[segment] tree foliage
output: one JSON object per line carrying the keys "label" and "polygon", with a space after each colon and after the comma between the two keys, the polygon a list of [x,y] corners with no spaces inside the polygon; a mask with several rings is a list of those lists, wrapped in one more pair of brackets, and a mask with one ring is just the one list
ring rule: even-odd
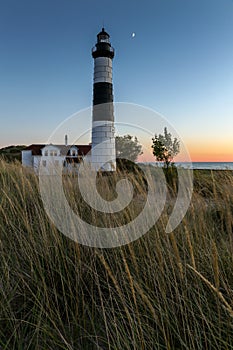
{"label": "tree foliage", "polygon": [[27,147],[24,145],[12,145],[0,149],[0,158],[4,158],[5,160],[10,162],[12,161],[19,160],[20,162],[21,158],[21,151]]}
{"label": "tree foliage", "polygon": [[116,156],[119,158],[127,159],[132,161],[136,161],[139,155],[143,154],[142,150],[142,146],[139,142],[136,136],[134,137],[128,134],[127,135],[121,136],[116,136]]}
{"label": "tree foliage", "polygon": [[153,154],[156,158],[157,161],[162,162],[164,163],[164,167],[167,168],[171,165],[175,164],[172,162],[175,156],[179,153],[180,149],[180,143],[178,139],[176,138],[172,138],[172,137],[171,133],[168,133],[166,126],[164,129],[164,135],[160,134],[155,136],[152,140],[152,144]]}

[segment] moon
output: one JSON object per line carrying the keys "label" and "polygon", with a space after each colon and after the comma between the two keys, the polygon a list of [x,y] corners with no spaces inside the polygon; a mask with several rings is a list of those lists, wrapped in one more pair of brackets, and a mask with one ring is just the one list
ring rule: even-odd
{"label": "moon", "polygon": [[133,38],[137,35],[136,34],[134,31],[131,35],[132,39]]}

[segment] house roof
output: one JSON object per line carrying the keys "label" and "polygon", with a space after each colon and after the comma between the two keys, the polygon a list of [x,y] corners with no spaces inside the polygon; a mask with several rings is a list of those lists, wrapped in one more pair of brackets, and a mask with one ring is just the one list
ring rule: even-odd
{"label": "house roof", "polygon": [[[66,155],[70,154],[69,153],[69,149],[73,146],[76,146],[78,149],[78,155],[83,156],[85,156],[91,149],[91,145],[70,145],[64,146],[66,145],[51,144],[51,146],[54,146],[60,149],[61,150],[61,154]],[[46,146],[50,146],[47,144],[32,144],[28,146],[22,151],[32,150],[32,155],[42,155],[41,150]]]}

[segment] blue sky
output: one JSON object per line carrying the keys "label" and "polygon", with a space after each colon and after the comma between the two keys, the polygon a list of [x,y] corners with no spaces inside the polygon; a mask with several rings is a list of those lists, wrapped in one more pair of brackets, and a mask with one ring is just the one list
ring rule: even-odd
{"label": "blue sky", "polygon": [[[90,106],[92,102],[92,88],[93,60],[91,56],[91,49],[103,24],[111,37],[112,44],[116,51],[113,68],[114,78],[114,97],[116,102],[129,102],[138,104],[154,109],[166,117],[182,136],[194,159],[233,160],[233,7],[233,0],[188,0],[120,1],[36,0],[2,0],[0,4],[0,122],[0,145],[42,143],[46,141],[56,126],[73,113]],[[144,125],[153,132],[155,126],[145,120]],[[132,32],[136,33],[135,38],[131,36]],[[89,119],[86,126],[90,126]]]}

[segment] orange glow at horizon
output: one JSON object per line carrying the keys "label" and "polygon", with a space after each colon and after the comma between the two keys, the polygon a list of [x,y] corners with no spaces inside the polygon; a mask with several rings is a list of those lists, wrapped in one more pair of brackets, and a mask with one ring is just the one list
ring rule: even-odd
{"label": "orange glow at horizon", "polygon": [[212,141],[208,140],[202,140],[198,142],[194,142],[192,141],[187,143],[186,145],[189,151],[190,155],[191,158],[193,162],[233,162],[233,142],[231,141],[216,140]]}
{"label": "orange glow at horizon", "polygon": [[[193,162],[233,162],[233,142],[222,141],[216,140],[216,142],[205,140],[193,141],[193,140],[185,143],[187,149],[190,155],[190,160]],[[145,153],[138,157],[138,161],[143,162],[152,162],[156,161],[153,155],[151,145],[148,145],[146,141],[143,146],[147,148]],[[180,162],[187,161],[182,153],[182,152],[175,157],[174,161]]]}

